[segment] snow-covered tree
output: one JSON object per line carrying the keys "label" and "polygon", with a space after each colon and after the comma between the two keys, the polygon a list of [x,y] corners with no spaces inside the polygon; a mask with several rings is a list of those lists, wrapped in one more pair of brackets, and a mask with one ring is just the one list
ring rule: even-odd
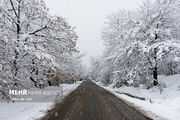
{"label": "snow-covered tree", "polygon": [[148,86],[154,85],[158,84],[158,74],[164,74],[168,75],[178,73],[177,68],[179,63],[178,59],[180,56],[179,28],[180,22],[179,16],[180,11],[179,7],[179,0],[155,0],[151,1],[149,0],[145,0],[144,2],[137,11],[120,11],[112,16],[108,17],[108,21],[105,22],[105,25],[102,31],[102,39],[105,41],[106,49],[102,58],[101,63],[101,69],[103,76],[108,75],[110,83],[120,86],[123,84],[127,84],[137,86],[144,84]]}
{"label": "snow-covered tree", "polygon": [[[135,37],[136,41],[140,41],[144,44],[146,49],[147,49],[145,56],[149,62],[150,66],[149,67],[152,71],[154,82],[153,84],[156,85],[158,84],[158,74],[159,62],[163,62],[162,57],[166,54],[173,54],[172,51],[176,49],[176,52],[178,52],[178,48],[179,44],[178,39],[180,39],[178,36],[174,36],[173,33],[177,33],[178,29],[175,29],[178,24],[175,25],[173,24],[180,20],[174,15],[173,17],[174,12],[178,9],[175,9],[175,5],[176,5],[178,1],[170,0],[159,0],[151,1],[147,0],[140,9],[139,14],[139,21],[137,25],[138,28],[135,34]],[[169,56],[167,57],[171,57],[173,56]]]}
{"label": "snow-covered tree", "polygon": [[4,89],[9,87],[6,86],[13,87],[15,86],[20,87],[28,87],[33,86],[38,87],[42,80],[44,84],[47,84],[50,79],[59,73],[64,74],[71,74],[80,75],[81,73],[80,63],[78,57],[79,52],[76,46],[77,38],[78,38],[73,26],[72,27],[66,22],[64,18],[50,15],[46,6],[43,0],[0,0],[0,49],[0,86]]}

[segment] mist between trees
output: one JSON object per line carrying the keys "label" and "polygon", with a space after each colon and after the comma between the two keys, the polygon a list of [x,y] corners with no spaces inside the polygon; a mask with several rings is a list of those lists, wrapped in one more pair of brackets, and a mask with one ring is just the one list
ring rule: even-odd
{"label": "mist between trees", "polygon": [[180,73],[180,21],[180,0],[145,0],[136,11],[121,10],[118,12],[109,16],[104,24],[102,31],[102,38],[104,41],[106,48],[102,57],[96,58],[92,58],[92,63],[90,75],[94,80],[99,81],[103,83],[109,85],[111,84],[115,87],[120,87],[123,85],[139,87],[137,86],[143,86],[146,88],[150,88],[154,86],[159,85],[158,80],[158,75],[171,75]]}
{"label": "mist between trees", "polygon": [[78,36],[74,30],[74,27],[71,27],[62,17],[50,15],[48,9],[45,5],[44,1],[40,0],[0,0],[0,93],[4,96],[8,97],[6,90],[13,88],[29,88],[33,87],[42,88],[46,86],[58,85],[61,83],[71,83],[75,81],[79,80],[82,75],[80,60],[81,56],[76,46]]}

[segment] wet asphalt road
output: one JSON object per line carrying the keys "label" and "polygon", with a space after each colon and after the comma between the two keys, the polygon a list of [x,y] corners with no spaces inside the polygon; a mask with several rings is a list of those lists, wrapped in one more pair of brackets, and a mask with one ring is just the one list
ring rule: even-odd
{"label": "wet asphalt road", "polygon": [[80,85],[76,90],[66,97],[65,98],[62,102],[57,104],[55,108],[48,112],[48,114],[41,120],[152,120],[142,114],[134,108],[128,105],[124,102],[115,96],[104,89],[98,86],[94,83],[90,81],[86,81]]}

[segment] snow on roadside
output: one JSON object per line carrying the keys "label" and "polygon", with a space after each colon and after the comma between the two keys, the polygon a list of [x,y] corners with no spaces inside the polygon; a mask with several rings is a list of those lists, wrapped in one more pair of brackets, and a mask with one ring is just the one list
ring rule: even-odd
{"label": "snow on roadside", "polygon": [[[159,80],[161,83],[165,83],[167,87],[163,89],[162,93],[160,93],[160,89],[156,87],[153,88],[148,90],[144,89],[141,87],[136,88],[134,87],[124,87],[126,86],[119,88],[112,88],[112,86],[104,87],[104,88],[108,90],[117,96],[129,102],[134,104],[134,105],[147,112],[149,112],[146,114],[150,114],[154,119],[158,119],[162,118],[170,120],[179,120],[180,116],[180,75],[175,75],[171,76],[159,76]],[[126,95],[117,93],[117,92],[121,92],[128,93],[135,96],[142,97],[146,98],[146,101],[143,101],[138,99],[132,98]],[[99,82],[98,85],[102,86]]]}
{"label": "snow on roadside", "polygon": [[[12,103],[0,102],[0,120],[34,120],[39,118],[43,116],[47,110],[53,107],[54,103],[55,102],[18,102]],[[63,88],[63,93],[62,97],[64,97],[66,96],[77,88],[82,82],[78,82],[74,84],[61,84],[60,86],[64,87]]]}

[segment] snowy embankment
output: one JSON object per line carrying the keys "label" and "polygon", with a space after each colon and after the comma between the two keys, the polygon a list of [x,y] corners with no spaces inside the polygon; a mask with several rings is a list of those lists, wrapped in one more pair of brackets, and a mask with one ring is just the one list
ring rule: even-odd
{"label": "snowy embankment", "polygon": [[[148,90],[141,87],[136,88],[134,87],[124,87],[126,86],[119,88],[112,88],[112,86],[104,87],[104,88],[108,90],[114,94],[122,99],[131,103],[139,109],[145,111],[147,115],[152,117],[155,119],[160,119],[175,120],[179,120],[180,118],[180,75],[175,75],[171,76],[159,76],[159,79],[160,83],[165,83],[167,87],[162,89],[164,90],[160,90],[158,87],[154,87]],[[145,100],[141,100],[134,98],[128,96],[124,94],[118,94],[120,93],[126,93],[131,94],[131,95],[140,97],[145,98]],[[98,83],[99,85],[101,84],[99,83]]]}
{"label": "snowy embankment", "polygon": [[[54,104],[54,102],[16,102],[14,103],[0,102],[0,120],[34,120],[39,118],[45,115],[46,111],[52,108]],[[74,84],[63,84],[59,85],[63,88],[63,93],[61,98],[63,98],[76,89],[82,82],[78,82]],[[53,89],[55,88],[54,86]],[[49,87],[48,88],[49,90]]]}

